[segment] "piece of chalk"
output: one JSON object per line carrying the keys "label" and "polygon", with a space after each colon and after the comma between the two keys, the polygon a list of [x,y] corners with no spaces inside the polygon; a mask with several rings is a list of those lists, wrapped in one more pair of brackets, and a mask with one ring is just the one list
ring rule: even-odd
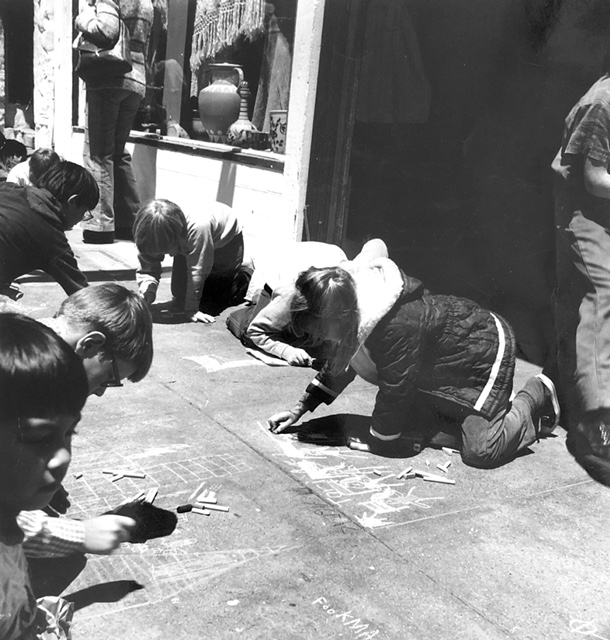
{"label": "piece of chalk", "polygon": [[73,474],[75,479],[79,479],[82,478],[83,474],[84,473],[78,472]]}
{"label": "piece of chalk", "polygon": [[425,462],[426,466],[430,466],[430,463],[428,459],[426,459]]}
{"label": "piece of chalk", "polygon": [[445,473],[447,473],[448,469],[451,464],[451,462],[450,460],[443,464],[438,464],[436,465],[438,469],[439,469]]}
{"label": "piece of chalk", "polygon": [[415,472],[408,472],[401,478],[404,479],[412,479],[418,476],[416,474]]}
{"label": "piece of chalk", "polygon": [[411,466],[407,467],[407,468],[397,475],[397,479],[402,479],[406,474],[410,473],[413,469],[413,467]]}
{"label": "piece of chalk", "polygon": [[379,469],[374,469],[373,472],[375,475],[380,476],[382,475],[381,471],[377,470]]}
{"label": "piece of chalk", "polygon": [[121,472],[124,477],[135,478],[139,478],[143,479],[146,477],[144,473],[140,472],[123,471]]}
{"label": "piece of chalk", "polygon": [[148,503],[151,504],[153,503],[159,491],[155,488],[150,488],[146,493],[143,501]]}
{"label": "piece of chalk", "polygon": [[417,475],[415,476],[423,477],[430,474],[429,473],[429,472],[418,470],[416,469],[412,471]]}
{"label": "piece of chalk", "polygon": [[110,480],[113,482],[115,482],[124,478],[123,474],[117,474]]}
{"label": "piece of chalk", "polygon": [[193,513],[209,516],[212,512],[210,511],[206,508],[193,507],[191,511]]}
{"label": "piece of chalk", "polygon": [[193,509],[193,505],[189,504],[185,504],[177,507],[176,510],[179,513],[184,513],[189,512]]}
{"label": "piece of chalk", "polygon": [[455,453],[459,453],[459,450],[447,447],[442,447],[442,451],[448,455],[451,455]]}
{"label": "piece of chalk", "polygon": [[436,476],[425,476],[424,475],[423,480],[429,482],[441,483],[455,485],[455,480],[450,479],[448,478],[444,478]]}
{"label": "piece of chalk", "polygon": [[116,475],[117,474],[116,470],[108,469],[103,469],[102,472],[102,474]]}
{"label": "piece of chalk", "polygon": [[227,512],[229,511],[229,508],[225,506],[209,503],[199,503],[197,506],[201,508],[212,510]]}
{"label": "piece of chalk", "polygon": [[211,503],[215,503],[217,502],[217,498],[215,496],[215,492],[205,492],[198,496],[196,501],[199,502]]}
{"label": "piece of chalk", "polygon": [[133,502],[135,502],[140,501],[144,499],[146,494],[146,491],[143,490],[141,491],[130,500]]}

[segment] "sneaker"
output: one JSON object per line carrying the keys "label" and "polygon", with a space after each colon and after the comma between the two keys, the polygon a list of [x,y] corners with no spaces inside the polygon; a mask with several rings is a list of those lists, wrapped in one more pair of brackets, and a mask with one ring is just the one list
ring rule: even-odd
{"label": "sneaker", "polygon": [[600,419],[584,419],[576,427],[569,429],[566,443],[568,451],[574,456],[577,461],[593,479],[605,485],[610,487],[610,426]]}
{"label": "sneaker", "polygon": [[558,425],[561,415],[558,397],[554,384],[550,378],[541,372],[535,376],[541,381],[545,388],[545,401],[542,408],[538,430],[538,437],[546,437],[552,434]]}

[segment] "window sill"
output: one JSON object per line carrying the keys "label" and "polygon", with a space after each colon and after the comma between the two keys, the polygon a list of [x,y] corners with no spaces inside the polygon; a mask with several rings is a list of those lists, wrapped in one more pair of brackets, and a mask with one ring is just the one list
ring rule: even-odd
{"label": "window sill", "polygon": [[[284,169],[285,156],[268,151],[263,151],[251,149],[243,149],[234,146],[191,139],[170,137],[157,134],[138,131],[132,131],[129,137],[129,142],[157,148],[201,157],[214,158],[221,160],[226,160],[240,164],[264,168],[282,173]],[[73,126],[73,133],[84,133],[84,127]]]}

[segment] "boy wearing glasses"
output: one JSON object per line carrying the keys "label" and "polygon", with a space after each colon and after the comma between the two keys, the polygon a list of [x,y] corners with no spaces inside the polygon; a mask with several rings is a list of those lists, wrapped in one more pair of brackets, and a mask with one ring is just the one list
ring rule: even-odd
{"label": "boy wearing glasses", "polygon": [[[90,395],[102,396],[107,388],[122,386],[122,380],[127,378],[133,382],[141,381],[149,371],[153,355],[151,314],[144,300],[135,292],[114,282],[86,287],[66,298],[53,318],[41,321],[62,337],[82,360],[87,377]],[[24,548],[27,557],[65,556],[75,553],[109,554],[128,538],[128,530],[131,520],[118,515],[104,515],[84,521],[49,516],[41,511],[22,511],[17,520],[25,533]],[[55,510],[64,513],[70,503],[61,488],[52,503]]]}

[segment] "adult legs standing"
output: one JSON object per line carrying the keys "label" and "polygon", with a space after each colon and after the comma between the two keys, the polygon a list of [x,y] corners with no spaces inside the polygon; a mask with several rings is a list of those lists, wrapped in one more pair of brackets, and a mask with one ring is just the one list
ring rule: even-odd
{"label": "adult legs standing", "polygon": [[130,155],[124,148],[141,100],[138,94],[126,89],[96,89],[87,91],[87,128],[85,137],[84,164],[93,174],[100,188],[100,200],[97,207],[83,218],[84,240],[91,242],[113,242],[115,227],[131,228],[134,214],[140,206]]}
{"label": "adult legs standing", "polygon": [[568,448],[582,466],[596,479],[610,485],[610,236],[607,227],[577,210],[567,224],[558,228],[558,256],[559,292],[556,311],[559,351],[558,358],[560,370],[573,374],[572,392],[568,395],[576,411],[577,421],[568,431]]}

